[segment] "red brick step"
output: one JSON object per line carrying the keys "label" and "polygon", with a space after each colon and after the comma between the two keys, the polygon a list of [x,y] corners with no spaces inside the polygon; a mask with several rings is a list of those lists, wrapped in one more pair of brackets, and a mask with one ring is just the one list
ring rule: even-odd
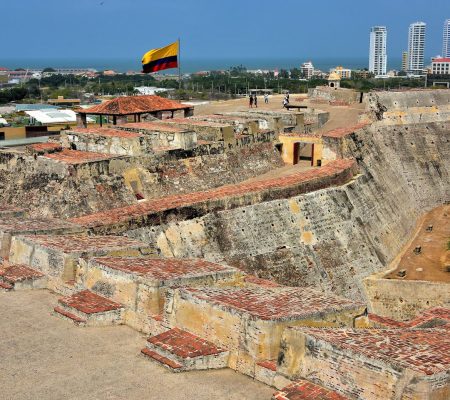
{"label": "red brick step", "polygon": [[65,317],[65,318],[70,320],[76,324],[77,325],[85,325],[87,321],[86,320],[79,317],[59,307],[55,307],[54,310],[55,313],[60,314],[60,316]]}
{"label": "red brick step", "polygon": [[1,288],[10,290],[12,289],[16,290],[25,289],[39,289],[46,288],[46,277],[41,273],[26,266],[22,265],[12,265],[0,267],[0,283],[2,283]]}
{"label": "red brick step", "polygon": [[147,348],[141,349],[141,353],[150,358],[156,361],[161,364],[165,367],[176,372],[182,368],[182,365],[168,358],[162,356],[156,352],[153,351]]}
{"label": "red brick step", "polygon": [[56,315],[66,317],[77,323],[77,319],[82,320],[89,326],[102,326],[119,324],[123,324],[123,315],[124,307],[120,304],[99,295],[88,290],[84,290],[73,295],[61,298],[58,302],[59,304],[56,311]]}
{"label": "red brick step", "polygon": [[191,333],[182,330],[178,328],[174,328],[148,339],[147,348],[150,352],[158,354],[161,357],[172,361],[180,365],[179,371],[213,369],[223,368],[227,367],[229,352],[225,349],[219,347],[214,344]]}

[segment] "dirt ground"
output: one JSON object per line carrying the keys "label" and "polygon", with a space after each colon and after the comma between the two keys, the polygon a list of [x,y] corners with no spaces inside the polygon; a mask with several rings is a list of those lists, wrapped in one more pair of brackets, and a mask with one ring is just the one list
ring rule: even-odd
{"label": "dirt ground", "polygon": [[135,399],[144,400],[183,400],[240,399],[257,400],[270,399],[274,389],[228,369],[212,371],[198,371],[175,374],[140,356],[140,350],[145,344],[145,337],[125,326],[94,328],[77,327],[50,314],[57,297],[44,290],[0,293],[0,400],[7,400],[131,400]]}
{"label": "dirt ground", "polygon": [[[450,239],[450,205],[443,205],[426,214],[419,222],[417,231],[413,239],[405,248],[396,269],[385,278],[394,279],[419,280],[442,282],[450,282],[450,272],[446,272],[445,267],[450,264],[450,251],[447,250],[447,244]],[[418,246],[422,247],[420,254],[415,254],[414,249]],[[401,270],[406,270],[406,276],[401,277],[397,274]],[[427,231],[427,227],[431,225],[434,227],[431,231]]]}
{"label": "dirt ground", "polygon": [[[312,108],[330,112],[330,119],[322,128],[319,132],[321,133],[335,129],[358,124],[358,116],[364,111],[364,104],[355,104],[348,106],[331,106],[328,104],[316,104],[312,103],[306,98],[306,94],[290,94],[290,104],[298,104],[305,105]],[[240,99],[221,101],[216,101],[205,104],[195,105],[195,115],[201,115],[225,112],[242,111],[246,111],[249,109],[248,102],[248,98],[240,98]],[[269,103],[265,104],[262,96],[258,96],[258,109],[265,110],[286,111],[282,106],[284,95],[274,95],[269,97]]]}

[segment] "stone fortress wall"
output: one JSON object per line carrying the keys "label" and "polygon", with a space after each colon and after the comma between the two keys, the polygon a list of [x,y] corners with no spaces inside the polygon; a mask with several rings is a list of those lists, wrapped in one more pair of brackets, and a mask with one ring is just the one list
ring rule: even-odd
{"label": "stone fortress wall", "polygon": [[[283,390],[275,394],[273,399],[327,398],[359,400],[414,399],[445,400],[450,393],[449,314],[446,301],[417,315],[423,307],[393,319],[380,308],[373,310],[375,295],[363,284],[385,270],[405,245],[422,213],[449,201],[449,120],[444,118],[415,123],[418,114],[447,108],[450,92],[415,91],[403,97],[397,93],[373,93],[368,96],[366,123],[310,134],[305,130],[305,115],[283,111],[235,113],[220,116],[135,124],[124,127],[69,132],[60,142],[0,152],[1,198],[13,206],[0,206],[0,291],[47,288],[63,296],[54,309],[55,315],[82,326],[127,325],[151,335],[141,353],[174,372],[228,367]],[[282,140],[282,136],[320,145],[322,163],[294,168],[282,165],[281,151],[293,142]],[[319,128],[322,113],[317,111],[314,124]],[[63,216],[61,220],[44,218],[42,214]],[[401,108],[402,118],[393,117],[397,107]],[[17,208],[18,204],[29,208],[27,213]],[[399,281],[399,291],[408,289]]]}

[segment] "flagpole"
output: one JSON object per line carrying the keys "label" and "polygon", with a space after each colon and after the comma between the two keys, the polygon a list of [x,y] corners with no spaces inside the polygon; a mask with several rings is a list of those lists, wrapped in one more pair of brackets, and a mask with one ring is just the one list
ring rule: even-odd
{"label": "flagpole", "polygon": [[181,51],[180,42],[180,38],[178,38],[178,66],[179,84],[179,89],[181,89]]}

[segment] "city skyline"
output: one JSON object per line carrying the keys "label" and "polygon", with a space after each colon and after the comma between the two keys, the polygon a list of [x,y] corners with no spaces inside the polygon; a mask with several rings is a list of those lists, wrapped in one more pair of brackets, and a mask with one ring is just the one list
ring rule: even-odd
{"label": "city skyline", "polygon": [[[321,57],[367,57],[367,27],[379,25],[386,26],[389,31],[388,54],[400,56],[406,45],[405,32],[411,21],[420,20],[427,22],[427,38],[426,59],[440,53],[442,48],[442,27],[443,17],[450,16],[450,4],[443,0],[436,0],[432,7],[424,8],[419,1],[400,0],[396,2],[380,0],[378,7],[369,9],[354,0],[344,0],[338,4],[330,1],[326,3],[327,13],[313,5],[287,0],[283,8],[275,9],[272,1],[262,0],[257,6],[233,0],[224,3],[215,1],[199,0],[194,5],[178,0],[173,0],[165,3],[137,0],[130,6],[119,0],[108,0],[95,2],[84,0],[74,3],[66,1],[43,0],[38,3],[26,0],[19,3],[7,2],[2,9],[4,15],[21,16],[21,28],[17,29],[16,18],[4,18],[3,29],[10,34],[3,47],[2,59],[71,58],[108,58],[127,59],[140,61],[142,54],[152,48],[162,46],[181,37],[181,57],[186,59],[263,58],[271,59],[276,58],[296,57],[306,60]],[[71,27],[62,35],[56,34],[55,23],[60,19],[62,28],[66,20]],[[74,21],[84,21],[80,25]],[[35,28],[39,20],[39,29]]]}

